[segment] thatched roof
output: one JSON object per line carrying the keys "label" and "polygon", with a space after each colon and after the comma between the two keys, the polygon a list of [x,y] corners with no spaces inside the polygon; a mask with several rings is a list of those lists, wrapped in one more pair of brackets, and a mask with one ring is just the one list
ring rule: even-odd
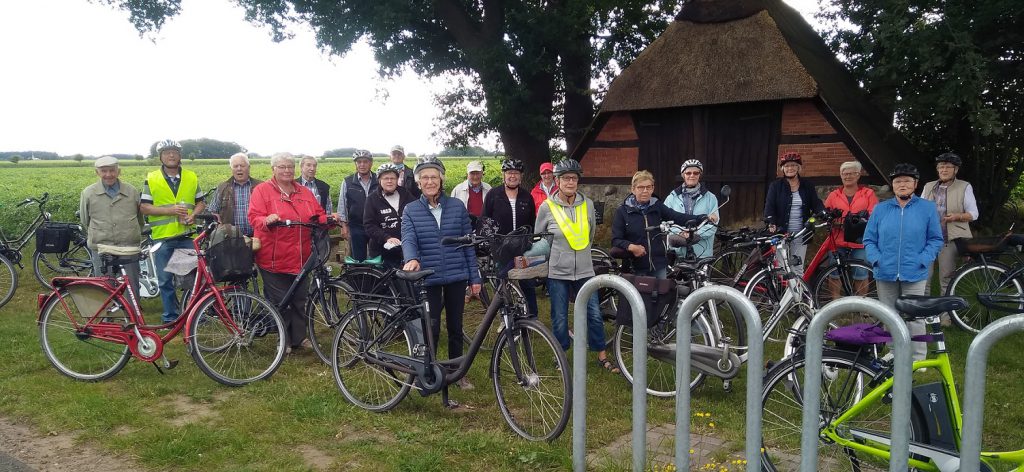
{"label": "thatched roof", "polygon": [[742,19],[721,23],[697,23],[689,21],[676,21],[614,80],[601,106],[601,112],[663,108],[815,97],[818,92],[818,85],[789,46],[775,22],[766,10]]}

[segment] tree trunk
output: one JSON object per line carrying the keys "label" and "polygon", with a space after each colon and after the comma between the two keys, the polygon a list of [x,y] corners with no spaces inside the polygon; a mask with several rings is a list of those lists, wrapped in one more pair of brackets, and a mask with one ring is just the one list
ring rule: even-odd
{"label": "tree trunk", "polygon": [[571,154],[579,144],[591,123],[594,116],[594,105],[590,87],[592,71],[592,63],[589,54],[590,49],[587,37],[581,36],[568,41],[567,47],[560,51],[561,63],[561,68],[565,98],[563,127],[567,154]]}

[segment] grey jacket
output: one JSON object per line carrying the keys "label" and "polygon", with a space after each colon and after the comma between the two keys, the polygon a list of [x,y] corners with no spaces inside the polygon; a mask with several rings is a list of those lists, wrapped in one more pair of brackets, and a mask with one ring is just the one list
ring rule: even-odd
{"label": "grey jacket", "polygon": [[101,180],[85,188],[80,196],[80,220],[88,235],[87,246],[95,251],[98,244],[122,246],[139,246],[141,242],[141,229],[144,224],[144,220],[140,211],[140,192],[122,179],[117,197],[112,200],[106,193]]}
{"label": "grey jacket", "polygon": [[587,204],[587,217],[590,224],[590,244],[584,249],[577,251],[572,249],[555,220],[547,203],[541,203],[537,216],[535,232],[550,232],[554,234],[549,262],[549,278],[560,280],[577,280],[589,277],[594,277],[595,273],[590,252],[596,232],[594,202],[578,191],[572,205],[566,204],[560,193],[551,194],[550,200],[564,208],[570,220],[577,221],[577,210],[585,200]]}

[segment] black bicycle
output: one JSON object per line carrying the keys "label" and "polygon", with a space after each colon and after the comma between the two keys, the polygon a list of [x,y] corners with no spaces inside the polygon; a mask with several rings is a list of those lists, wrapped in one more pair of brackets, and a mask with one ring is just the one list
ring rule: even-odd
{"label": "black bicycle", "polygon": [[437,340],[433,339],[423,282],[433,271],[392,271],[387,276],[406,284],[408,289],[401,298],[389,300],[366,293],[358,308],[344,317],[335,335],[332,353],[332,363],[336,385],[348,401],[371,412],[391,410],[414,388],[423,396],[441,392],[444,405],[449,406],[447,387],[461,379],[468,373],[492,324],[497,318],[501,325],[492,355],[490,374],[500,410],[505,420],[516,433],[529,440],[553,440],[561,434],[569,420],[572,393],[567,358],[551,331],[512,300],[508,268],[534,242],[544,238],[550,243],[552,233],[535,235],[517,231],[508,235],[497,237],[470,236],[443,239],[444,244],[465,246],[490,245],[495,262],[500,267],[498,288],[485,316],[465,355],[449,360],[439,360],[434,357]]}
{"label": "black bicycle", "polygon": [[43,287],[51,289],[50,280],[55,277],[85,276],[90,274],[92,269],[92,252],[86,245],[86,234],[80,224],[51,221],[52,216],[45,208],[49,198],[48,193],[44,193],[40,198],[28,198],[17,204],[19,208],[31,204],[37,204],[39,213],[32,222],[18,237],[9,238],[0,227],[0,308],[13,297],[18,285],[18,276],[13,264],[23,267],[21,250],[35,237],[36,246],[33,258],[33,270],[36,278]]}

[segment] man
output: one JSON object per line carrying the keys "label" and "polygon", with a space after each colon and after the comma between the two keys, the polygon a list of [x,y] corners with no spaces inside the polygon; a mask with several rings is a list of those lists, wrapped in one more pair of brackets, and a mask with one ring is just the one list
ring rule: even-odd
{"label": "man", "polygon": [[219,215],[221,223],[235,225],[245,236],[253,237],[253,229],[249,223],[247,216],[249,208],[250,198],[253,188],[262,181],[250,177],[250,163],[248,157],[245,153],[240,152],[230,156],[229,163],[232,173],[231,177],[217,186],[213,199],[208,208],[210,212]]}
{"label": "man", "polygon": [[350,257],[357,260],[367,260],[367,238],[364,226],[364,213],[367,197],[371,192],[376,192],[379,186],[376,176],[371,172],[372,156],[368,150],[358,150],[353,155],[357,172],[343,179],[340,190],[338,208],[338,217],[342,224],[342,237],[348,239],[350,244]]}
{"label": "man", "polygon": [[[872,265],[879,301],[892,307],[899,295],[924,295],[927,289],[928,269],[942,248],[944,242],[935,203],[914,195],[919,178],[917,168],[909,164],[897,164],[890,174],[894,198],[878,203],[870,217],[863,238],[864,248],[868,262]],[[915,341],[912,345],[914,361],[923,360],[927,352],[927,344]],[[923,321],[909,321],[908,326],[911,335],[925,335],[925,325]]]}
{"label": "man", "polygon": [[[499,234],[508,234],[522,226],[533,226],[536,218],[536,207],[530,193],[521,188],[522,173],[524,169],[524,163],[517,159],[506,159],[502,164],[503,185],[490,190],[486,194],[482,216],[493,219],[497,224]],[[529,314],[537,314],[538,310],[534,279],[523,279],[518,282],[525,297]]]}
{"label": "man", "polygon": [[325,182],[316,178],[318,164],[315,158],[307,155],[302,155],[300,163],[300,176],[299,183],[311,191],[327,214],[333,214],[332,202],[330,198],[330,186]]}
{"label": "man", "polygon": [[456,198],[463,202],[470,214],[475,217],[481,216],[483,209],[483,205],[484,195],[491,189],[490,185],[483,181],[483,176],[485,168],[481,161],[473,160],[467,166],[467,179],[455,187],[451,193],[451,197]]}
{"label": "man", "polygon": [[[944,243],[935,264],[939,266],[941,294],[945,294],[951,277],[958,266],[959,255],[954,240],[958,238],[972,238],[972,233],[968,224],[980,217],[977,203],[971,184],[956,178],[959,168],[963,165],[959,155],[950,152],[941,154],[935,158],[938,180],[925,184],[921,197],[935,203],[940,220]],[[945,326],[949,324],[948,314],[943,314],[942,321]],[[934,270],[934,264],[929,267],[929,280]]]}
{"label": "man", "polygon": [[406,205],[414,200],[410,193],[404,188],[398,186],[398,179],[399,167],[389,162],[379,166],[377,170],[377,177],[379,184],[379,191],[372,192],[367,198],[364,214],[364,227],[369,240],[369,258],[381,256],[384,266],[388,268],[400,268],[403,264],[403,255],[401,243],[401,224],[402,214]]}
{"label": "man", "polygon": [[[703,164],[698,159],[688,159],[682,165],[680,170],[683,181],[682,185],[670,192],[664,203],[665,206],[680,213],[696,215],[696,214],[709,215],[709,220],[713,223],[717,223],[719,218],[717,197],[700,182],[703,171]],[[696,259],[713,256],[714,238],[718,227],[713,224],[707,224],[697,232],[697,242],[689,248],[673,248],[679,256],[686,256],[691,251]]]}
{"label": "man", "polygon": [[[79,210],[81,224],[87,231],[88,237],[87,244],[93,254],[93,275],[103,275],[98,245],[139,247],[141,243],[141,228],[144,222],[139,206],[141,197],[139,191],[130,184],[119,180],[120,171],[118,160],[111,156],[102,156],[95,161],[95,169],[99,181],[86,187],[81,193]],[[140,265],[138,260],[123,265],[136,296],[139,294]]]}
{"label": "man", "polygon": [[[794,233],[800,230],[812,214],[823,211],[824,207],[812,183],[805,179],[801,179],[799,174],[802,167],[802,158],[797,152],[788,152],[779,157],[779,165],[783,175],[768,187],[764,215],[770,232]],[[790,254],[799,258],[800,263],[793,270],[802,276],[807,248],[806,241],[795,240],[789,243]]]}
{"label": "man", "polygon": [[166,323],[174,321],[180,314],[174,284],[173,274],[164,270],[175,249],[193,249],[192,238],[187,234],[193,229],[194,213],[200,213],[205,209],[204,194],[200,188],[196,173],[181,168],[181,145],[172,140],[163,140],[156,147],[161,164],[161,168],[148,174],[142,190],[140,204],[141,212],[148,217],[152,230],[151,239],[162,244],[154,255],[154,262],[157,273],[164,310],[162,320]]}
{"label": "man", "polygon": [[391,162],[400,168],[399,177],[399,185],[407,189],[415,198],[419,198],[422,194],[414,178],[413,170],[404,164],[405,156],[404,147],[400,145],[394,145],[390,153]]}
{"label": "man", "polygon": [[540,165],[539,171],[541,179],[530,193],[536,206],[535,211],[539,212],[539,207],[543,204],[545,200],[558,190],[553,173],[553,164],[549,162],[545,162]]}

